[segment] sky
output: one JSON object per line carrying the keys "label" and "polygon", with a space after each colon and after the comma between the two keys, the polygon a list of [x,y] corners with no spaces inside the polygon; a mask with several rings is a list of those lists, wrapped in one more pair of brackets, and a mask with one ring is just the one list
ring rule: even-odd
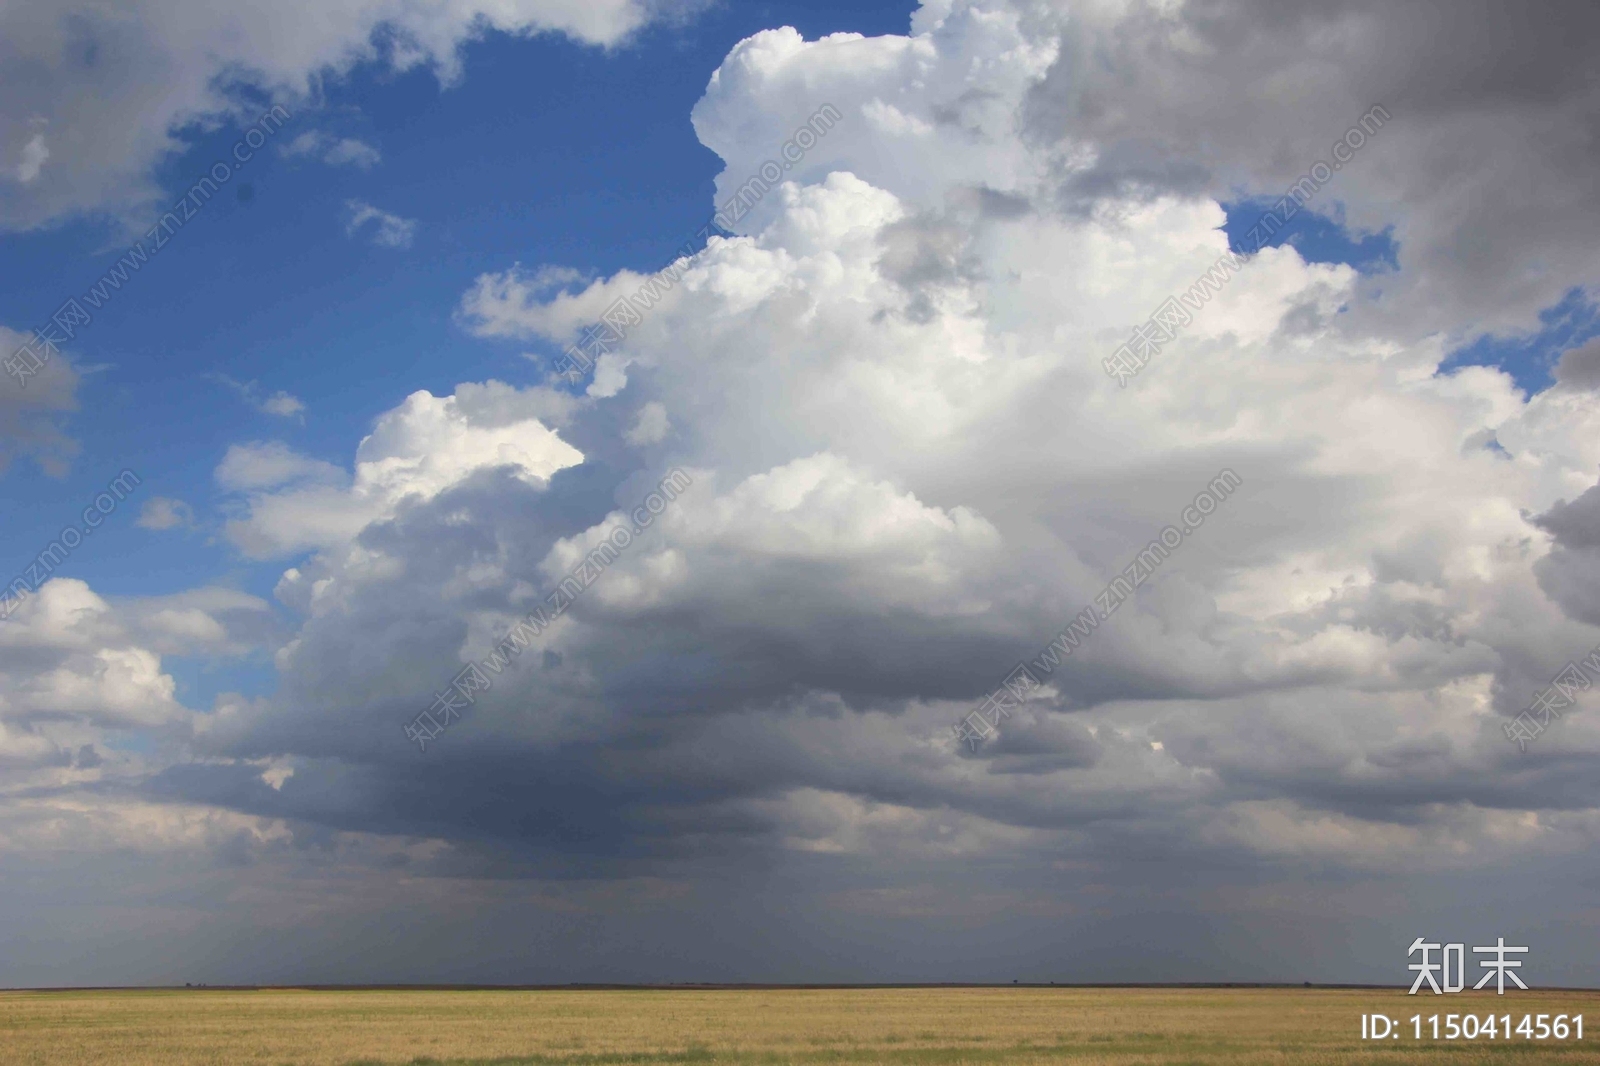
{"label": "sky", "polygon": [[0,10],[0,489],[6,597],[0,608],[0,986],[292,982],[1241,981],[1405,983],[1412,940],[1525,943],[1531,985],[1597,985],[1600,724],[1600,202],[1595,196],[1598,12],[1588,3],[1387,6],[1374,0],[928,0],[918,3],[720,3],[713,0],[321,0],[234,11],[186,0],[135,0],[118,11],[70,0]]}

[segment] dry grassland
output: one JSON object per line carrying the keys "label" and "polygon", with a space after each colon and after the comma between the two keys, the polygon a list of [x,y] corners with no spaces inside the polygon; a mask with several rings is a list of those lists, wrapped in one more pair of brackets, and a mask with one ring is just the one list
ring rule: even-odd
{"label": "dry grassland", "polygon": [[[15,1066],[349,1066],[353,1064],[674,1064],[998,1064],[1225,1064],[1229,1066],[1360,1063],[1600,1063],[1600,993],[1566,992],[1408,997],[1398,992],[1301,989],[1021,989],[404,991],[210,990],[0,993],[0,1065]],[[1361,1013],[1380,1012],[1403,1020],[1418,1012],[1586,1014],[1586,1042],[1523,1041],[1415,1042],[1408,1037],[1379,1044],[1359,1041]]]}

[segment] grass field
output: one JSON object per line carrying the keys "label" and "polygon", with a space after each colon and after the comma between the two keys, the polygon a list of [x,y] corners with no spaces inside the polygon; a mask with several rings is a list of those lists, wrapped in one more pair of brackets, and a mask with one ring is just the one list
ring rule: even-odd
{"label": "grass field", "polygon": [[[1600,1062],[1600,993],[1566,992],[1408,997],[1398,992],[1302,989],[984,989],[391,991],[225,990],[0,992],[0,1064],[37,1066],[349,1066],[353,1064],[713,1063],[942,1064],[1145,1063],[1250,1064]],[[1585,1014],[1592,1030],[1584,1043],[1522,1040],[1416,1042],[1409,1037],[1378,1043],[1360,1041],[1360,1015],[1376,1012],[1403,1020],[1418,1012]]]}

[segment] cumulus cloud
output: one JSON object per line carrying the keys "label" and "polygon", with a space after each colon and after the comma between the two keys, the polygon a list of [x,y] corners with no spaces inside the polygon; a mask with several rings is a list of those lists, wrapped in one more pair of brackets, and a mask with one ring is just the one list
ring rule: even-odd
{"label": "cumulus cloud", "polygon": [[406,219],[384,211],[360,200],[351,200],[346,203],[347,214],[346,231],[347,235],[355,236],[368,222],[375,223],[370,233],[371,242],[381,247],[396,248],[405,248],[410,246],[413,240],[417,223],[414,219]]}
{"label": "cumulus cloud", "polygon": [[264,557],[343,543],[369,524],[390,517],[406,499],[426,501],[479,470],[507,468],[521,479],[540,484],[562,468],[581,462],[584,457],[538,418],[552,406],[541,394],[518,395],[502,386],[464,387],[453,397],[435,397],[425,391],[412,394],[402,406],[383,416],[357,449],[354,476],[332,464],[297,454],[280,441],[231,446],[215,473],[221,487],[247,496],[247,515],[228,522],[227,537],[249,554]]}
{"label": "cumulus cloud", "polygon": [[[471,813],[473,838],[538,860],[634,874],[714,840],[780,852],[907,858],[1060,849],[1104,867],[1159,853],[1185,863],[1250,852],[1258,862],[1437,867],[1588,848],[1600,799],[1577,768],[1600,737],[1580,714],[1523,757],[1500,728],[1533,688],[1598,634],[1541,585],[1541,564],[1599,463],[1592,411],[1559,389],[1525,400],[1503,373],[1479,367],[1438,376],[1444,345],[1343,311],[1366,300],[1357,272],[1278,248],[1258,253],[1126,389],[1101,362],[1153,309],[1228,251],[1221,208],[1206,183],[1158,188],[1105,177],[1106,154],[1084,134],[1040,138],[1042,105],[1078,44],[1050,12],[997,2],[924,6],[912,38],[757,34],[730,54],[695,113],[696,130],[727,162],[719,199],[823,101],[845,115],[793,179],[768,191],[734,238],[713,238],[614,348],[580,396],[503,387],[410,397],[359,447],[352,480],[235,477],[250,509],[230,533],[248,552],[313,552],[285,574],[277,593],[304,621],[278,656],[284,693],[220,713],[205,739],[219,758],[300,760],[278,789],[215,780],[204,795],[259,815],[286,812],[348,832],[459,834],[446,795],[518,797]],[[462,324],[484,337],[564,341],[639,286],[633,271],[587,283],[573,271],[511,269],[483,277],[462,300]],[[419,783],[401,725],[624,526],[632,542],[427,753],[431,774]],[[1120,576],[1128,596],[976,752],[957,745],[949,728]],[[1226,467],[1246,485],[1134,589],[1128,564]],[[692,472],[693,485],[647,524],[634,507],[669,468]],[[1517,838],[1529,819],[1561,828]]]}
{"label": "cumulus cloud", "polygon": [[[697,6],[694,2],[639,0],[520,0],[498,4],[451,0],[315,3],[259,10],[143,0],[110,13],[88,2],[11,4],[0,17],[0,149],[0,228],[26,230],[72,214],[101,212],[135,218],[163,199],[153,173],[158,163],[184,148],[186,131],[254,115],[244,100],[259,92],[302,107],[315,98],[318,79],[343,74],[359,63],[378,61],[396,69],[431,67],[446,84],[460,75],[459,47],[489,31],[523,36],[559,32],[587,45],[616,46],[653,19],[683,14]],[[322,152],[327,162],[362,165],[371,157],[366,145],[338,140]]]}
{"label": "cumulus cloud", "polygon": [[176,700],[173,678],[161,671],[160,655],[138,640],[113,608],[81,581],[57,578],[44,584],[0,624],[0,718],[11,740],[26,747],[47,741],[51,733],[36,727],[62,722],[104,729],[166,726],[184,723],[188,713]]}

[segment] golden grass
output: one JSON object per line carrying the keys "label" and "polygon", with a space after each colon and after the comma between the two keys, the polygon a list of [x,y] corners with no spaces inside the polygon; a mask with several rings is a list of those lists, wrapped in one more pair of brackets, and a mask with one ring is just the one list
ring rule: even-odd
{"label": "golden grass", "polygon": [[[9,1066],[347,1066],[354,1063],[562,1063],[578,1066],[633,1063],[888,1064],[1224,1064],[1238,1066],[1303,1064],[1435,1062],[1443,1064],[1600,1062],[1600,993],[1567,992],[1407,997],[1399,992],[1301,989],[997,989],[524,991],[120,991],[0,993],[0,1065]],[[1584,1043],[1517,1040],[1360,1042],[1360,1014],[1378,1011],[1402,1020],[1418,1013],[1584,1013],[1591,1032]]]}

